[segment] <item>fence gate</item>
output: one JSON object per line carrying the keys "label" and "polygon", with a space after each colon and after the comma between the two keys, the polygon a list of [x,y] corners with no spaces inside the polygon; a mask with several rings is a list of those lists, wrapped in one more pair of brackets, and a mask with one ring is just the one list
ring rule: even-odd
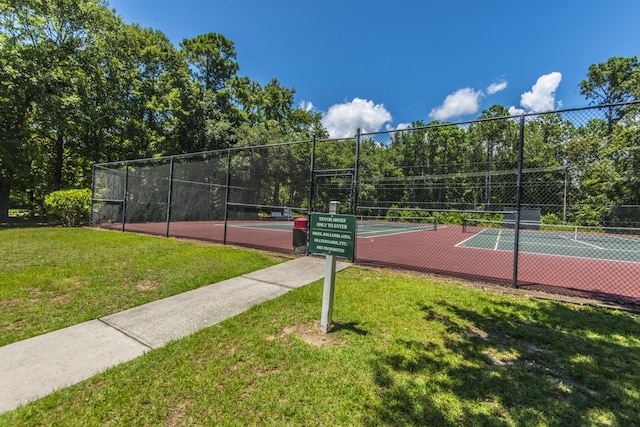
{"label": "fence gate", "polygon": [[326,170],[317,170],[313,171],[313,195],[312,212],[328,212],[330,201],[340,201],[340,212],[352,212],[355,208],[355,188],[353,180],[354,178],[354,169],[330,169]]}

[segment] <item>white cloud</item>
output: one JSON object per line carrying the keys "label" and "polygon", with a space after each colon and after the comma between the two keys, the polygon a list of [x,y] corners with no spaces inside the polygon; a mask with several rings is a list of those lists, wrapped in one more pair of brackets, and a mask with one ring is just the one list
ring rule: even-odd
{"label": "white cloud", "polygon": [[322,119],[322,124],[332,138],[346,138],[354,136],[359,127],[363,133],[370,132],[376,132],[386,123],[390,122],[392,118],[391,114],[387,111],[383,104],[376,104],[372,101],[356,98],[353,101],[331,106]]}
{"label": "white cloud", "polygon": [[299,108],[305,111],[309,112],[313,111],[314,107],[313,103],[309,101],[306,101],[302,100],[299,104]]}
{"label": "white cloud", "polygon": [[562,78],[561,72],[553,72],[549,74],[542,75],[532,87],[531,91],[522,94],[520,103],[522,107],[534,113],[541,112],[550,111],[555,109],[555,92],[559,85]]}
{"label": "white cloud", "polygon": [[389,129],[392,130],[401,130],[408,129],[412,127],[412,124],[410,123],[400,123],[394,128],[396,129]]}
{"label": "white cloud", "polygon": [[514,106],[512,106],[508,109],[510,116],[519,116],[524,114],[527,112],[523,109],[520,109]]}
{"label": "white cloud", "polygon": [[505,81],[501,81],[501,82],[491,84],[486,90],[488,95],[492,95],[505,89],[508,85],[509,84]]}
{"label": "white cloud", "polygon": [[437,120],[446,120],[450,118],[476,113],[479,109],[479,100],[483,95],[483,91],[477,91],[471,88],[463,88],[446,97],[442,105],[430,111],[429,116]]}

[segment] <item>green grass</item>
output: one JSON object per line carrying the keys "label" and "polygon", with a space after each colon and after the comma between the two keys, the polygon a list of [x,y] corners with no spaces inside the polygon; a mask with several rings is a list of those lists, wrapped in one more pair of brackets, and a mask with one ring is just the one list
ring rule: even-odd
{"label": "green grass", "polygon": [[500,294],[392,271],[351,268],[338,274],[334,310],[335,327],[327,336],[318,332],[323,283],[317,282],[255,307],[242,314],[84,381],[0,417],[1,426],[59,425],[116,425],[121,426],[172,425],[340,425],[531,426],[604,425],[627,426],[640,424],[640,321],[634,314]]}
{"label": "green grass", "polygon": [[278,263],[282,259],[259,252],[208,244],[132,234],[77,228],[12,228],[0,229],[0,333],[0,346],[47,332],[103,316],[145,303],[233,277]]}

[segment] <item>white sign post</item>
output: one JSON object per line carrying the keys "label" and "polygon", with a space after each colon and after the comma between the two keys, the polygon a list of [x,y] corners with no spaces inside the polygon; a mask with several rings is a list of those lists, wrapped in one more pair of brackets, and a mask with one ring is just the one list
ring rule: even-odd
{"label": "white sign post", "polygon": [[[332,319],[333,305],[335,284],[336,268],[336,255],[326,255],[324,284],[321,323],[321,332],[328,333],[331,325]],[[335,201],[331,201],[329,211],[330,214],[337,214],[339,202]]]}

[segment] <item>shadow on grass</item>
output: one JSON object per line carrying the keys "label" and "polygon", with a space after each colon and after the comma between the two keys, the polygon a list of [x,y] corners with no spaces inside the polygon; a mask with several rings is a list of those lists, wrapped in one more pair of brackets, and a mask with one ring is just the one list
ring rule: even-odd
{"label": "shadow on grass", "polygon": [[19,228],[29,228],[44,227],[55,226],[59,225],[59,224],[41,217],[31,217],[24,215],[26,216],[10,216],[9,218],[0,220],[0,229]]}
{"label": "shadow on grass", "polygon": [[[485,310],[473,311],[442,301],[433,304],[420,304],[424,324],[415,326],[425,328],[425,340],[397,340],[383,353],[375,356],[372,368],[381,399],[371,412],[366,424],[421,425],[640,425],[640,357],[639,322],[632,317],[594,310],[574,310],[569,306],[558,304],[539,305],[537,309],[515,303],[490,303]],[[437,336],[426,332],[435,329],[443,331]]]}
{"label": "shadow on grass", "polygon": [[334,333],[341,331],[347,331],[361,336],[365,336],[369,334],[368,331],[358,327],[358,322],[346,322],[344,323],[334,322],[331,328],[330,332]]}

